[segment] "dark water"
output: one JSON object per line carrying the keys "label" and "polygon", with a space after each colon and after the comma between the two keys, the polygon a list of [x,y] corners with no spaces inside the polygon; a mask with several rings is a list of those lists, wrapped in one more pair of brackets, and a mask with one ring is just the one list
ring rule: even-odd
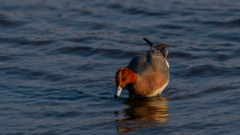
{"label": "dark water", "polygon": [[[201,1],[183,0],[170,0],[166,1],[150,0],[135,1],[91,0],[72,1],[64,0],[0,0],[0,129],[0,134],[42,134],[46,135],[57,134],[134,134],[212,134],[230,134],[235,135],[240,134],[240,76],[240,0],[205,0]],[[168,62],[169,60],[171,78],[168,86],[160,97],[145,99],[128,99],[128,94],[125,89],[119,100],[113,100],[114,86],[114,74],[121,66],[126,66],[132,57],[149,49],[148,45],[141,38],[147,37],[156,44],[160,42],[170,44]]]}

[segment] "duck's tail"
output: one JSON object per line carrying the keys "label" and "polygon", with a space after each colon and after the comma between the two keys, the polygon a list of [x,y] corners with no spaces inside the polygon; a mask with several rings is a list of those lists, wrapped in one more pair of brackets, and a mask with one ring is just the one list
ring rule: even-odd
{"label": "duck's tail", "polygon": [[150,46],[151,47],[155,46],[153,43],[146,38],[144,36],[143,40],[147,42]]}
{"label": "duck's tail", "polygon": [[168,52],[166,48],[169,47],[171,47],[171,45],[168,45],[161,43],[157,46],[155,45],[150,41],[146,38],[144,36],[143,40],[147,42],[150,46],[151,47],[150,50],[151,53],[160,53],[166,58],[167,58]]}

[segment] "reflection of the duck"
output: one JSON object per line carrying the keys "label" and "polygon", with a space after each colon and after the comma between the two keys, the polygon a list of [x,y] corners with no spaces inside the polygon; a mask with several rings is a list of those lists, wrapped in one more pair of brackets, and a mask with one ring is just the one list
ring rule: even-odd
{"label": "reflection of the duck", "polygon": [[123,110],[124,114],[124,118],[116,121],[118,130],[121,133],[126,133],[143,129],[144,128],[150,128],[158,126],[162,126],[166,125],[169,118],[169,112],[168,99],[164,97],[156,97],[156,98],[136,99],[128,99],[123,102],[129,107]]}

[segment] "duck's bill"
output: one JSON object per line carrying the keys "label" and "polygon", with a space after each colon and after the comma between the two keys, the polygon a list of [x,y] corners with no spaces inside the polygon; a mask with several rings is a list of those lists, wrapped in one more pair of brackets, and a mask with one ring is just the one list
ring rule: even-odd
{"label": "duck's bill", "polygon": [[116,86],[116,89],[114,94],[114,98],[117,99],[120,95],[122,91],[122,88],[120,86]]}

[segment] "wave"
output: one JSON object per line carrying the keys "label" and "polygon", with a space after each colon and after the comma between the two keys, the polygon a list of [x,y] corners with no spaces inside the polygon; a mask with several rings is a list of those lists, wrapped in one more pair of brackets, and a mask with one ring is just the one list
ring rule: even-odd
{"label": "wave", "polygon": [[98,48],[82,46],[78,46],[74,47],[63,47],[53,51],[51,52],[54,52],[58,54],[73,54],[82,56],[86,57],[93,56],[97,55],[97,56],[109,58],[118,58],[116,59],[131,58],[133,56],[140,54],[134,51],[126,51],[119,49],[114,49]]}

